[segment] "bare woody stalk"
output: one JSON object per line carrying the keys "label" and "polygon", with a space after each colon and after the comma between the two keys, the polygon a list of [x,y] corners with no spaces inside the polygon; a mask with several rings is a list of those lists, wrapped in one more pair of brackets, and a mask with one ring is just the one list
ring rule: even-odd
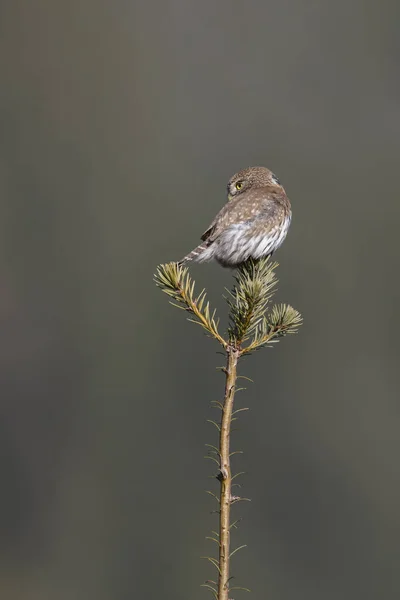
{"label": "bare woody stalk", "polygon": [[218,544],[218,558],[206,557],[218,570],[218,581],[209,580],[203,585],[212,592],[216,600],[229,600],[231,591],[246,588],[230,585],[230,559],[242,546],[231,551],[230,533],[235,524],[231,522],[231,505],[243,499],[232,494],[232,480],[238,475],[232,476],[230,442],[231,426],[234,415],[237,411],[233,410],[235,392],[237,388],[237,367],[240,357],[278,341],[287,334],[296,332],[302,321],[300,313],[287,304],[275,305],[268,310],[268,305],[277,283],[275,270],[278,265],[265,258],[256,262],[249,261],[241,266],[234,275],[235,282],[227,300],[229,308],[229,324],[227,336],[223,338],[218,329],[219,323],[206,298],[205,289],[196,296],[194,283],[187,268],[183,268],[174,263],[159,266],[155,275],[155,284],[173,299],[171,303],[189,313],[189,320],[198,324],[225,349],[228,364],[223,369],[226,376],[225,391],[223,403],[215,403],[222,411],[220,426],[212,421],[219,431],[219,448],[209,445],[214,456],[208,456],[218,463],[219,470],[216,476],[220,483],[219,497],[209,491],[219,502],[219,531],[209,538]]}
{"label": "bare woody stalk", "polygon": [[230,461],[230,436],[235,392],[237,377],[237,364],[239,356],[238,350],[234,347],[230,346],[227,350],[227,366],[225,371],[226,377],[225,393],[222,411],[219,446],[220,462],[220,471],[218,477],[220,481],[220,496],[219,500],[220,504],[219,519],[219,566],[218,589],[217,596],[218,600],[228,600],[230,573],[230,512],[232,500],[232,475]]}

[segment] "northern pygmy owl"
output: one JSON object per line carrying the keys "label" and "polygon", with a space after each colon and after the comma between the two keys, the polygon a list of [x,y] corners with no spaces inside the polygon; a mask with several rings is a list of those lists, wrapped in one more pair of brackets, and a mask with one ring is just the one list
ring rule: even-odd
{"label": "northern pygmy owl", "polygon": [[228,201],[220,211],[211,224],[201,237],[203,242],[182,259],[179,264],[183,264],[192,260],[199,262],[215,259],[224,267],[236,267],[250,258],[255,259],[270,256],[281,245],[285,238],[291,222],[291,204],[278,178],[268,169],[264,167],[250,167],[237,173],[229,180],[227,188],[228,196]]}

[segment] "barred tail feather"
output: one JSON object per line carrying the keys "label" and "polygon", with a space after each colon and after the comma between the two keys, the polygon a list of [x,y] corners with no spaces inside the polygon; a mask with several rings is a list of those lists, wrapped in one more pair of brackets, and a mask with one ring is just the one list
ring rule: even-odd
{"label": "barred tail feather", "polygon": [[182,259],[179,261],[178,265],[183,265],[188,262],[193,261],[200,261],[209,259],[209,257],[206,258],[202,256],[209,246],[209,244],[205,242],[203,242],[203,243],[199,245],[187,255]]}

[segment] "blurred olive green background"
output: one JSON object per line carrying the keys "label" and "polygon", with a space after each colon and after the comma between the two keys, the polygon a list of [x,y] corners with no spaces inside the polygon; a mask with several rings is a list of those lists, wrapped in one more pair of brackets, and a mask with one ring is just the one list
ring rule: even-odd
{"label": "blurred olive green background", "polygon": [[[214,369],[223,362],[216,345],[185,319],[152,284],[156,264],[179,258],[189,251],[224,202],[226,181],[236,170],[254,164],[268,165],[282,180],[294,207],[291,234],[278,254],[280,283],[277,300],[290,302],[304,314],[302,332],[244,362],[240,372],[256,380],[238,399],[238,406],[249,406],[232,441],[246,453],[236,458],[235,469],[245,471],[243,494],[253,500],[234,509],[244,520],[233,541],[250,545],[232,560],[235,583],[253,588],[253,597],[274,600],[396,599],[400,596],[399,355],[399,173],[400,99],[398,2],[290,0],[250,1],[4,0],[0,7],[0,186],[0,323],[1,396],[0,597],[9,600],[203,599],[209,596],[198,585],[215,573],[200,557],[215,550],[204,538],[216,524],[213,501],[203,491],[212,485],[213,463],[203,460],[204,443],[214,443],[209,400],[222,397],[223,376]],[[192,273],[224,315],[223,288],[231,285],[231,273],[213,265],[193,266]]]}

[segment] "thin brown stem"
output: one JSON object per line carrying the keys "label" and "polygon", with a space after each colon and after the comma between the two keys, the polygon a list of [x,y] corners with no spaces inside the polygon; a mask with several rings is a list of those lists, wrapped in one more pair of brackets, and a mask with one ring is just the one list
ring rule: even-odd
{"label": "thin brown stem", "polygon": [[237,364],[240,353],[238,349],[230,345],[227,350],[227,356],[226,381],[220,432],[220,448],[219,448],[221,463],[220,468],[220,505],[219,538],[220,543],[219,558],[218,600],[228,600],[229,589],[230,547],[230,512],[232,500],[232,478],[230,462],[230,436],[235,390],[237,375]]}

